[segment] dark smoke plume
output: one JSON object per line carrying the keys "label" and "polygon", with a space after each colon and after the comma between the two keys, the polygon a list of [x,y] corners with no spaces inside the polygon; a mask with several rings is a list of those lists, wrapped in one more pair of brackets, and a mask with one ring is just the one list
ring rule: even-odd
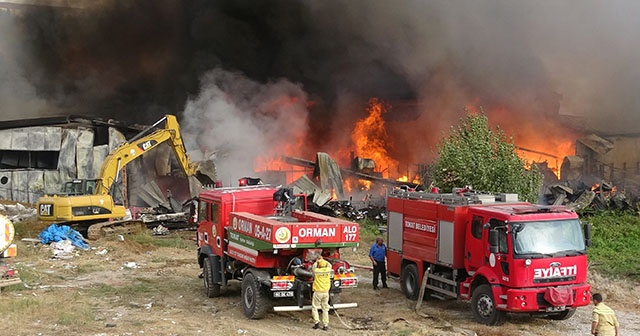
{"label": "dark smoke plume", "polygon": [[[308,97],[309,110],[305,112],[307,147],[315,151],[348,146],[350,126],[365,114],[366,102],[373,96],[390,102],[392,109],[386,116],[395,147],[390,152],[405,162],[421,162],[431,157],[428,150],[462,114],[464,105],[482,105],[489,112],[500,109],[500,123],[506,114],[513,125],[559,125],[558,115],[579,117],[580,121],[569,126],[609,133],[640,132],[639,98],[636,92],[640,76],[636,61],[640,56],[636,39],[640,23],[634,16],[640,9],[640,3],[633,0],[528,2],[498,1],[252,1],[158,0],[154,1],[97,1],[78,9],[37,7],[10,14],[0,12],[0,99],[6,102],[0,106],[3,116],[52,113],[75,113],[104,116],[139,122],[153,122],[166,112],[189,116],[197,105],[207,110],[202,100],[211,96],[210,89],[220,90],[215,98],[232,94],[235,103],[240,95],[266,91],[274,82],[301,89],[297,92],[273,90],[287,97]],[[241,83],[262,88],[235,93],[210,83],[212,70],[218,75],[229,71]],[[265,114],[240,108],[226,111],[231,119],[239,117],[256,125]]]}

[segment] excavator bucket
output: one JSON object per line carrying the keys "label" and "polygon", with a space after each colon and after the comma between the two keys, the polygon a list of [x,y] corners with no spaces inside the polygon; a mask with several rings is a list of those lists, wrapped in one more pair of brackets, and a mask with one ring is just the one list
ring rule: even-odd
{"label": "excavator bucket", "polygon": [[206,160],[202,161],[197,161],[192,163],[196,168],[195,177],[204,185],[211,185],[215,184],[216,176],[216,170],[215,165],[212,160]]}

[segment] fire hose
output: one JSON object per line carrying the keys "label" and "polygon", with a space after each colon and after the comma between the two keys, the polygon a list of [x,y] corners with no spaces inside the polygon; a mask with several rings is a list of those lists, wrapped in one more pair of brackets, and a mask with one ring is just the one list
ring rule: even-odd
{"label": "fire hose", "polygon": [[334,312],[338,319],[342,324],[344,327],[350,330],[354,330],[355,328],[349,325],[345,322],[343,320],[336,309],[335,309],[332,301],[330,298],[330,308],[333,309]]}

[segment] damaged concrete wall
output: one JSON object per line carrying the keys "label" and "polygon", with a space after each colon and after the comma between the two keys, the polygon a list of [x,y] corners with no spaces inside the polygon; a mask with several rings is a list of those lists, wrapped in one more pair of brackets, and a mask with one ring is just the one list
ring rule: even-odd
{"label": "damaged concrete wall", "polygon": [[[45,193],[45,175],[51,175],[58,180],[58,172],[39,169],[42,163],[37,155],[29,155],[26,153],[18,155],[8,155],[4,166],[24,166],[24,168],[10,168],[0,169],[0,198],[15,200],[21,202],[34,202]],[[62,132],[60,127],[40,126],[42,127],[34,127],[0,130],[0,151],[17,152],[33,152],[60,151]],[[18,157],[18,161],[11,161]]]}
{"label": "damaged concrete wall", "polygon": [[613,137],[608,138],[614,145],[612,149],[604,154],[596,156],[597,160],[609,168],[610,180],[613,181],[624,181],[626,178],[633,177],[640,175],[640,137]]}
{"label": "damaged concrete wall", "polygon": [[[109,128],[109,144],[94,146],[94,130],[87,127],[76,127],[39,126],[12,129],[0,130],[0,151],[9,151],[12,155],[5,155],[7,162],[4,162],[4,167],[17,167],[24,164],[24,160],[28,161],[29,168],[8,168],[0,169],[0,199],[8,199],[20,202],[35,203],[40,196],[60,192],[63,183],[74,178],[95,178],[99,175],[103,161],[111,149],[126,141],[124,135],[116,129]],[[36,152],[58,152],[57,169],[40,169],[40,160]],[[17,151],[25,151],[25,154],[15,155]],[[46,160],[55,163],[51,158],[45,156]]]}
{"label": "damaged concrete wall", "polygon": [[588,184],[598,183],[604,180],[612,183],[622,190],[629,189],[633,192],[640,188],[640,136],[619,136],[601,137],[594,134],[580,139],[576,143],[576,156],[564,161],[561,175],[563,180],[569,180],[577,178]]}
{"label": "damaged concrete wall", "polygon": [[7,199],[25,203],[36,203],[38,198],[44,194],[51,192],[45,186],[45,180],[57,181],[59,178],[57,171],[40,170],[10,170],[4,169],[0,171],[0,199]]}

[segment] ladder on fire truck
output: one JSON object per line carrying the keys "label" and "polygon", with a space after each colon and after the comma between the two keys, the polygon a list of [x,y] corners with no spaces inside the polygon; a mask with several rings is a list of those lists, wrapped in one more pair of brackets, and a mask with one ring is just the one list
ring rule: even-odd
{"label": "ladder on fire truck", "polygon": [[435,193],[416,191],[395,190],[389,195],[401,198],[409,199],[428,200],[438,202],[442,204],[451,205],[487,204],[497,203],[518,202],[518,194],[503,193],[501,194],[489,194],[466,190],[464,191],[457,191],[453,193]]}

